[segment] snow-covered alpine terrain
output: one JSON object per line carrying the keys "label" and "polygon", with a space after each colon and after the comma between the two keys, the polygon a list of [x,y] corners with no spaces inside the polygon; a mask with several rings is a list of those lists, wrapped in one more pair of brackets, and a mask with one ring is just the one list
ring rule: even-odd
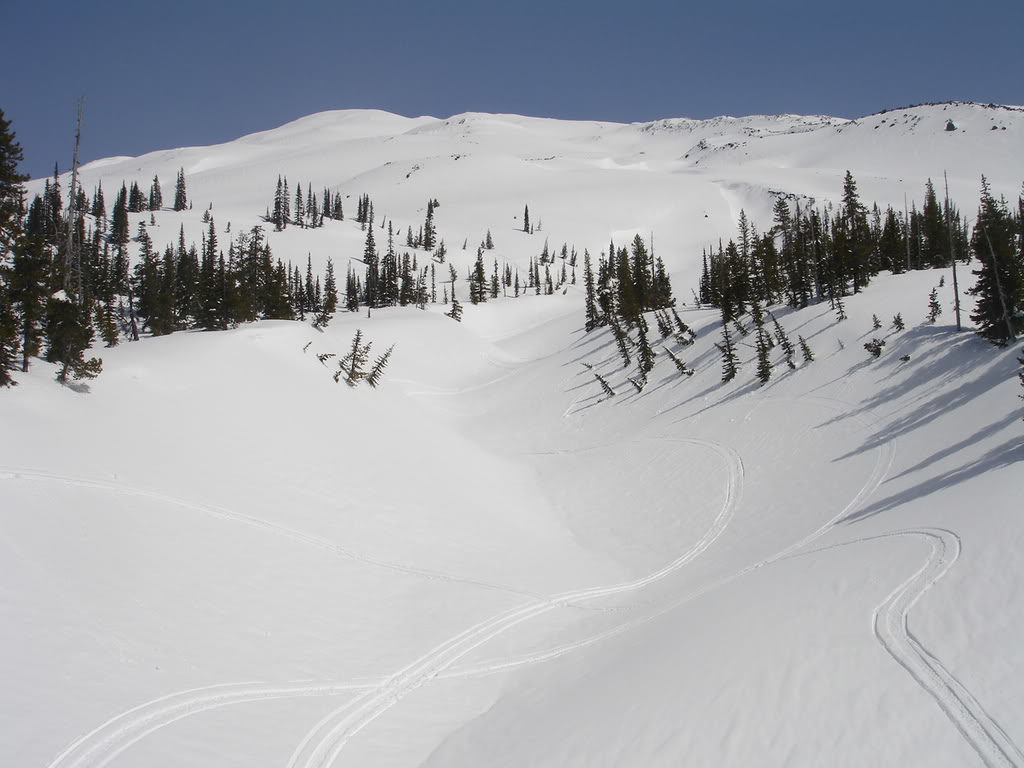
{"label": "snow-covered alpine terrain", "polygon": [[[0,765],[46,768],[327,768],[331,766],[1024,766],[1024,519],[1024,442],[1016,345],[1002,350],[955,326],[949,270],[883,274],[847,302],[843,323],[826,302],[801,310],[772,308],[785,330],[806,339],[816,358],[759,386],[750,339],[739,338],[740,376],[721,384],[719,311],[693,305],[703,250],[733,236],[741,208],[764,232],[779,194],[810,205],[837,201],[848,169],[869,206],[921,201],[928,177],[973,221],[983,173],[995,193],[1016,201],[1024,177],[1024,108],[940,103],[852,119],[790,115],[612,124],[484,114],[410,118],[374,111],[326,112],[228,143],[93,161],[80,171],[85,191],[162,179],[165,200],[183,167],[193,210],[155,212],[154,245],[201,240],[208,206],[225,246],[234,233],[263,224],[275,257],[322,272],[330,256],[341,274],[362,255],[365,233],[353,219],[360,194],[371,195],[378,220],[416,231],[432,198],[465,311],[458,323],[439,305],[338,313],[324,332],[306,322],[264,321],[221,332],[183,332],[95,350],[104,373],[86,386],[61,387],[43,360],[0,397]],[[526,294],[469,305],[463,278],[488,230],[496,246],[484,256],[522,271],[547,243],[597,254],[641,234],[670,269],[679,313],[696,333],[696,343],[677,351],[696,373],[686,378],[662,352],[643,393],[629,385],[609,330],[583,330],[582,280],[551,296]],[[278,177],[343,195],[346,220],[278,232],[262,221]],[[339,385],[317,353],[344,353],[359,328],[378,352],[396,345],[386,376],[377,389]],[[929,291],[944,277],[939,321],[925,324]],[[886,351],[872,360],[862,344],[884,334]],[[606,376],[616,395],[607,398],[586,365]],[[898,311],[908,324],[899,334],[888,327]],[[521,231],[527,204],[535,233]]]}

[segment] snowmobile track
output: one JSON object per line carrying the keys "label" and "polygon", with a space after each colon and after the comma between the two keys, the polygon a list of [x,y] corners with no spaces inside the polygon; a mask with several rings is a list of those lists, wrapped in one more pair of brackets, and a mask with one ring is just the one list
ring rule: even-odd
{"label": "snowmobile track", "polygon": [[685,565],[706,550],[722,533],[731,521],[741,493],[743,476],[743,464],[737,453],[719,444],[696,439],[678,438],[678,442],[684,442],[714,450],[727,465],[729,474],[724,501],[711,526],[693,546],[666,566],[641,578],[616,584],[561,593],[541,603],[532,603],[502,613],[469,628],[432,649],[390,677],[387,683],[358,697],[348,704],[331,712],[311,729],[295,750],[288,764],[288,768],[330,768],[350,739],[398,702],[430,680],[435,678],[472,650],[517,625],[562,606],[637,590],[664,578]]}

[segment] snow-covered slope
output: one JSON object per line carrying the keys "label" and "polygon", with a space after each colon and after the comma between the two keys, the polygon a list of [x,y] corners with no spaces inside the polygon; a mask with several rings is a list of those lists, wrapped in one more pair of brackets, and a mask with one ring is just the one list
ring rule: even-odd
{"label": "snow-covered slope", "polygon": [[[298,322],[263,322],[220,333],[182,333],[102,350],[104,373],[83,392],[58,387],[43,362],[0,399],[0,611],[0,750],[5,763],[60,768],[207,766],[752,765],[1023,765],[1024,691],[1015,673],[1024,663],[1020,505],[1024,452],[1014,355],[954,329],[948,276],[939,324],[924,324],[927,296],[940,272],[881,277],[848,302],[842,324],[826,304],[775,313],[789,334],[806,338],[816,358],[757,387],[748,344],[739,378],[720,384],[717,313],[680,306],[697,342],[676,350],[696,372],[683,378],[662,354],[643,394],[628,385],[609,333],[583,333],[581,292],[502,299],[472,308],[455,324],[437,307],[339,314],[323,334]],[[379,216],[416,229],[428,198],[438,197],[437,226],[461,272],[490,228],[498,257],[523,268],[548,240],[597,251],[651,231],[685,302],[701,247],[732,231],[740,207],[764,223],[776,192],[835,199],[849,167],[867,199],[901,204],[946,170],[961,210],[973,211],[981,172],[1009,197],[1024,178],[1024,112],[956,104],[914,107],[852,121],[796,116],[672,120],[640,125],[570,123],[497,114],[411,119],[375,112],[327,112],[230,143],[92,163],[82,171],[86,190],[102,180],[109,204],[122,179],[169,183],[183,166],[194,210],[156,213],[156,242],[198,237],[208,202],[220,230],[257,225],[279,175],[349,195],[371,194]],[[360,254],[363,232],[348,220],[268,235],[276,257],[319,264]],[[359,327],[380,351],[395,343],[393,362],[379,390],[336,384],[316,353],[343,352]],[[871,331],[873,313],[887,325],[897,311],[908,321],[905,332]],[[606,399],[584,362],[606,376],[617,395]],[[874,335],[888,342],[878,361],[861,348]],[[541,232],[516,231],[526,204]]]}

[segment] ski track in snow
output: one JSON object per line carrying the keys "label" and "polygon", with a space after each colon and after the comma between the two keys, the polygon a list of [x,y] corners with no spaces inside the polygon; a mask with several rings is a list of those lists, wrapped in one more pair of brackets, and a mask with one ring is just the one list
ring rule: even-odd
{"label": "ski track in snow", "polygon": [[954,532],[939,528],[922,528],[893,532],[870,538],[875,540],[889,537],[912,536],[926,539],[930,545],[929,558],[917,571],[895,589],[874,611],[873,626],[875,636],[886,650],[934,700],[987,766],[1024,766],[1024,754],[963,684],[921,643],[908,626],[908,614],[920,598],[951,569],[961,554],[961,541]]}
{"label": "ski track in snow", "polygon": [[440,644],[392,676],[387,683],[358,697],[346,705],[329,713],[309,731],[296,749],[288,763],[288,768],[327,768],[332,765],[349,740],[403,698],[439,675],[469,652],[517,625],[567,604],[635,591],[662,579],[687,564],[707,549],[723,532],[731,520],[741,492],[743,476],[742,460],[734,451],[716,443],[679,437],[678,441],[709,448],[719,454],[728,465],[729,475],[724,503],[709,529],[691,548],[666,566],[642,578],[611,585],[561,593],[542,603],[533,603],[510,610],[475,625]]}
{"label": "ski track in snow", "polygon": [[101,768],[107,765],[125,750],[148,735],[177,721],[209,710],[240,703],[288,698],[334,696],[375,687],[380,683],[376,681],[337,683],[294,682],[274,685],[259,681],[213,685],[173,693],[141,704],[107,721],[71,744],[49,764],[47,768]]}

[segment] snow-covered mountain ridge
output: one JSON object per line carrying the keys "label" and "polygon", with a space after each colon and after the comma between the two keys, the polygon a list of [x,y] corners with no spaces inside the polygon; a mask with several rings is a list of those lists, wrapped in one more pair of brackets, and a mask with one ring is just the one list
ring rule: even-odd
{"label": "snow-covered mountain ridge", "polygon": [[[42,360],[0,397],[0,507],[0,752],[10,764],[56,768],[330,766],[1024,765],[1024,603],[1020,504],[1024,454],[1015,347],[1000,350],[955,326],[948,270],[884,274],[846,301],[845,321],[826,303],[772,310],[794,343],[802,336],[815,356],[789,369],[776,347],[770,383],[759,386],[752,337],[735,336],[742,366],[734,382],[721,383],[720,313],[692,302],[701,250],[733,235],[741,208],[764,230],[779,194],[834,203],[849,168],[865,200],[901,207],[948,171],[952,199],[972,219],[983,172],[997,193],[1015,200],[1024,176],[1024,112],[972,104],[939,104],[845,119],[786,115],[620,124],[472,114],[440,119],[355,110],[322,113],[228,143],[95,161],[81,169],[86,192],[102,182],[109,204],[122,182],[162,180],[165,200],[183,167],[193,209],[134,214],[158,244],[201,240],[208,205],[222,243],[252,226],[264,226],[275,257],[300,265],[357,264],[366,234],[352,219],[359,194],[371,195],[380,222],[416,229],[434,197],[438,230],[461,277],[488,230],[496,243],[486,257],[523,270],[547,242],[597,253],[642,234],[671,270],[679,312],[695,333],[692,346],[659,339],[656,364],[642,393],[629,384],[610,330],[584,332],[582,287],[467,306],[458,324],[441,305],[339,313],[322,333],[307,322],[263,321],[220,332],[186,331],[101,350],[105,372],[80,393],[58,386]],[[347,220],[277,232],[262,219],[278,176],[343,195]],[[358,328],[379,352],[396,345],[381,387],[346,388],[317,354],[343,354]],[[943,313],[934,325],[924,320],[930,290],[938,289]],[[863,349],[873,337],[887,342],[877,360]],[[694,375],[680,375],[665,349],[683,358]],[[521,231],[525,204],[539,231]]]}

